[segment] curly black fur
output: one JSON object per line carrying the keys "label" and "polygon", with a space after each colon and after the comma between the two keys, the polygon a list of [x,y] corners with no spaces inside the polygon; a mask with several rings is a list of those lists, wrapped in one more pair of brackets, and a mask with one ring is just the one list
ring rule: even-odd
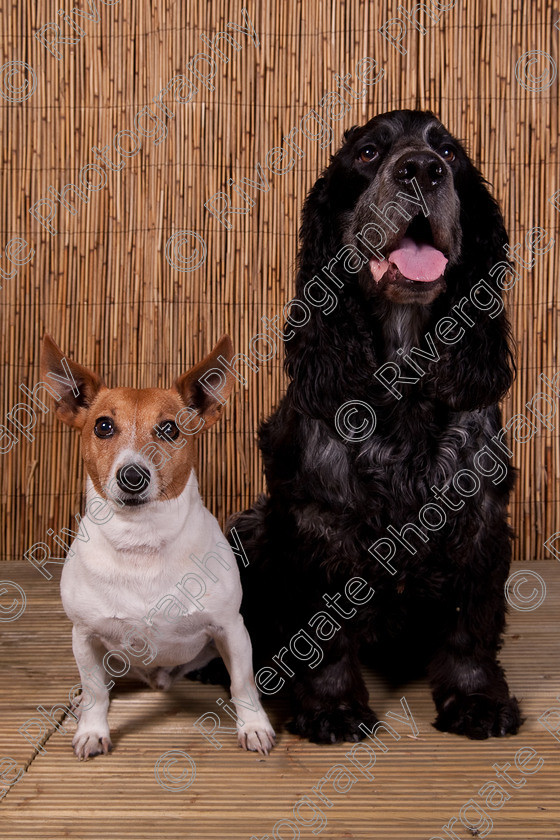
{"label": "curly black fur", "polygon": [[[329,285],[325,268],[345,244],[368,258],[357,272],[354,264],[334,267],[329,287],[338,299],[334,310],[325,315],[325,306],[309,305],[310,318],[286,341],[286,369],[291,381],[278,408],[259,430],[268,491],[252,508],[232,519],[250,562],[241,568],[244,588],[243,614],[253,640],[257,666],[269,662],[301,627],[313,636],[307,620],[326,607],[322,594],[342,592],[349,579],[359,576],[374,588],[376,594],[350,618],[336,617],[341,629],[319,643],[324,659],[313,667],[286,651],[284,671],[275,660],[276,673],[291,686],[295,708],[291,730],[318,742],[363,738],[359,725],[375,722],[360,669],[359,655],[398,678],[427,669],[437,707],[437,728],[477,738],[516,732],[521,722],[517,700],[510,696],[497,656],[505,619],[504,585],[509,569],[511,535],[505,512],[514,479],[505,450],[491,440],[502,426],[498,402],[511,385],[514,371],[507,318],[499,308],[499,273],[488,271],[499,262],[505,272],[507,236],[499,209],[462,146],[430,112],[400,111],[387,113],[345,133],[345,142],[306,198],[301,229],[296,294],[303,301],[311,278],[320,277]],[[434,282],[413,282],[393,273],[376,282],[369,265],[370,254],[356,235],[367,223],[381,221],[374,210],[413,192],[412,175],[429,205],[430,239],[449,257],[444,276]],[[408,523],[419,525],[419,510],[462,469],[469,469],[480,478],[480,490],[468,498],[449,490],[446,498],[460,510],[444,506],[447,523],[438,530],[423,529],[427,542],[409,529],[407,539],[414,552],[394,539],[393,574],[368,549]],[[464,335],[453,345],[434,338],[436,326],[482,279],[496,292],[496,307],[486,310],[462,301]],[[376,430],[364,440],[347,440],[337,428],[336,413],[347,401],[362,401],[376,411]],[[424,373],[419,377],[396,350],[427,349],[426,334],[430,334],[441,358],[430,362],[415,355]],[[386,362],[398,364],[403,375],[414,381],[399,385],[400,399],[375,375]],[[502,464],[494,475],[477,473],[473,459],[485,444]],[[389,226],[384,257],[410,224],[398,211],[388,211],[396,233]]]}

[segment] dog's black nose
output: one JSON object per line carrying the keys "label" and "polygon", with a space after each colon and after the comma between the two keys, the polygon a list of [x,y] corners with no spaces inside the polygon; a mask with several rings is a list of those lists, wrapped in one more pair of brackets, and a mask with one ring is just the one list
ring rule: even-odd
{"label": "dog's black nose", "polygon": [[445,167],[441,160],[431,152],[410,152],[401,156],[393,168],[393,176],[395,181],[400,184],[407,184],[411,182],[412,178],[416,177],[421,189],[425,191],[430,191],[436,189],[444,179],[446,174]]}
{"label": "dog's black nose", "polygon": [[150,473],[146,468],[133,463],[125,465],[118,470],[116,474],[116,480],[120,489],[126,492],[137,494],[141,493],[150,485]]}

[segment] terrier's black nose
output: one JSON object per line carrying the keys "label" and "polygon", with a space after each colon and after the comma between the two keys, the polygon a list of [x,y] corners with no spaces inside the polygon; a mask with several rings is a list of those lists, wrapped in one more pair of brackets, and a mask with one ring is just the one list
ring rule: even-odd
{"label": "terrier's black nose", "polygon": [[142,493],[150,485],[150,473],[146,468],[133,463],[125,465],[118,470],[116,474],[116,480],[120,489],[126,492],[136,494]]}

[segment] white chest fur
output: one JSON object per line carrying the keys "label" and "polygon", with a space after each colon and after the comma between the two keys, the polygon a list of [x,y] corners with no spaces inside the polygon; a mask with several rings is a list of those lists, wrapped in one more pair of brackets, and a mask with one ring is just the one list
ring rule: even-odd
{"label": "white chest fur", "polygon": [[[193,471],[183,491],[176,499],[153,502],[137,508],[116,509],[113,516],[102,524],[84,518],[82,533],[87,539],[75,539],[63,570],[61,592],[64,608],[70,619],[99,638],[105,646],[120,650],[131,627],[142,627],[157,649],[156,664],[179,665],[196,655],[211,636],[214,625],[236,620],[241,600],[241,589],[236,561],[215,519],[203,505]],[[88,479],[88,504],[96,493]]]}

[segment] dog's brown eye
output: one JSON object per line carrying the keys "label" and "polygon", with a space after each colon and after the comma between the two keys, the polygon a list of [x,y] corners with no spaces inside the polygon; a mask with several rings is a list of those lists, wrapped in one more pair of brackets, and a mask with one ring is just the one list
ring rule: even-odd
{"label": "dog's brown eye", "polygon": [[166,420],[156,426],[156,434],[158,438],[168,439],[175,440],[179,435],[179,430],[175,422],[170,420]]}
{"label": "dog's brown eye", "polygon": [[101,417],[96,420],[94,427],[94,432],[97,437],[102,438],[106,438],[112,436],[114,433],[114,425],[112,419],[108,417]]}
{"label": "dog's brown eye", "polygon": [[376,159],[378,155],[378,152],[373,145],[369,145],[360,150],[359,157],[361,162],[368,163]]}
{"label": "dog's brown eye", "polygon": [[440,148],[439,152],[440,156],[444,158],[448,163],[454,160],[456,156],[455,150],[450,145],[445,145]]}

